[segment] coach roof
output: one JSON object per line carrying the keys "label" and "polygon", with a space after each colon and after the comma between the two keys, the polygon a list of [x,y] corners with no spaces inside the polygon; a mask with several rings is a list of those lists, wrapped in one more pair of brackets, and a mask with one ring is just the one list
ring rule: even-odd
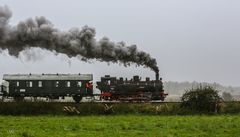
{"label": "coach roof", "polygon": [[9,81],[12,80],[91,80],[89,81],[93,80],[93,75],[91,74],[4,74],[3,76],[3,80]]}

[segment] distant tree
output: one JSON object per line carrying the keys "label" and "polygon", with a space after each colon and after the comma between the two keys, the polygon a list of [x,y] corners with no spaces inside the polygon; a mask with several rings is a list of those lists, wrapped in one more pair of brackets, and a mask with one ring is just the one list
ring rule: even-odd
{"label": "distant tree", "polygon": [[230,94],[232,93],[224,92],[223,91],[222,96],[223,100],[226,101],[233,101],[233,96]]}
{"label": "distant tree", "polygon": [[218,110],[218,105],[220,101],[221,103],[221,98],[218,94],[218,91],[212,87],[208,86],[204,86],[204,87],[200,85],[200,86],[196,87],[198,88],[187,90],[183,95],[181,98],[182,103],[181,104],[182,107],[190,109],[195,111],[202,112],[214,112]]}

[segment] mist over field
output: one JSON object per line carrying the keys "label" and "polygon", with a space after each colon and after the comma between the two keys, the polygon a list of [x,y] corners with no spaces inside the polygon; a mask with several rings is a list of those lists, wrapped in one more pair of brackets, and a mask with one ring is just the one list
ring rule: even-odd
{"label": "mist over field", "polygon": [[213,83],[199,82],[193,81],[195,82],[180,82],[170,81],[166,81],[165,83],[164,81],[164,86],[165,92],[169,93],[169,95],[181,95],[187,91],[188,90],[196,88],[200,86],[210,86],[218,90],[220,95],[224,92],[227,92],[232,94],[233,95],[240,95],[240,87],[225,86],[218,83]]}
{"label": "mist over field", "polygon": [[[125,0],[116,2],[108,0],[98,1],[59,1],[55,0],[49,1],[44,0],[35,2],[28,0],[22,1],[2,0],[1,6],[7,5],[12,12],[12,16],[9,19],[9,26],[15,26],[21,21],[25,21],[32,18],[44,16],[57,28],[65,32],[74,27],[80,28],[86,25],[93,27],[97,30],[96,39],[98,40],[106,36],[113,42],[125,41],[127,45],[137,45],[139,50],[148,53],[155,59],[160,71],[160,76],[165,81],[201,81],[211,83],[215,82],[225,86],[240,86],[240,77],[239,73],[240,67],[239,60],[240,29],[239,8],[240,2],[235,0],[233,1],[217,0],[209,1],[205,0],[201,1],[195,1],[187,0],[183,2],[178,0],[164,1],[153,0],[149,1],[141,1],[135,0],[129,1]],[[74,59],[67,59],[67,57],[57,57],[53,54],[49,54],[49,52],[36,50],[32,53],[41,53],[40,60],[35,61],[39,56],[33,56],[30,58],[23,58],[19,60],[4,53],[0,55],[0,64],[1,68],[0,73],[0,80],[4,73],[89,73],[94,74],[95,79],[107,74],[118,76],[131,77],[134,75],[140,75],[144,77],[150,76],[152,79],[156,76],[151,70],[143,67],[135,67],[135,65],[126,68],[117,64],[111,65],[104,63],[95,61],[91,64]],[[29,52],[21,54],[31,54]]]}

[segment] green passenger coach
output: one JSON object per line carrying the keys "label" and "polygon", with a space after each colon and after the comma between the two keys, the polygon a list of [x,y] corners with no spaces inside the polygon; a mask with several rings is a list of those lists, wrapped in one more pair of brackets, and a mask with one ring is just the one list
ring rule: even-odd
{"label": "green passenger coach", "polygon": [[73,98],[75,102],[80,102],[83,96],[92,96],[93,94],[93,89],[92,85],[93,75],[91,74],[6,74],[3,76],[3,80],[7,82],[9,86],[8,85],[8,90],[6,95],[9,97],[13,97],[16,100],[23,100],[25,96],[26,97],[46,97],[50,99],[58,99],[61,97],[63,98],[67,96]]}

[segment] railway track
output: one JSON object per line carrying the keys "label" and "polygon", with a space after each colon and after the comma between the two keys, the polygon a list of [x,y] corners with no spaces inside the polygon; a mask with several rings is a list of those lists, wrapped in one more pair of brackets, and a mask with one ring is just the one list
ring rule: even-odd
{"label": "railway track", "polygon": [[[178,101],[160,101],[138,100],[123,100],[117,101],[101,100],[98,98],[84,98],[86,99],[78,103],[74,102],[74,100],[70,99],[66,99],[58,100],[60,99],[52,100],[45,98],[38,98],[36,99],[32,98],[28,98],[25,100],[18,102],[16,100],[15,102],[13,98],[8,98],[6,99],[0,98],[0,104],[5,105],[3,104],[20,103],[29,103],[34,104],[41,103],[58,104],[70,104],[68,105],[77,104],[178,104],[182,102]],[[240,101],[229,101],[227,102],[223,102],[226,103],[240,103]]]}
{"label": "railway track", "polygon": [[42,101],[38,101],[34,102],[33,100],[33,102],[29,101],[18,102],[12,101],[9,101],[5,102],[0,102],[0,104],[4,104],[19,103],[27,103],[36,104],[40,103],[51,104],[177,104],[182,102],[158,102],[154,101],[142,102],[133,101],[129,102],[125,101],[121,102],[123,101],[119,102],[121,101],[102,101],[86,102],[82,102],[78,103],[72,102],[56,102]]}

